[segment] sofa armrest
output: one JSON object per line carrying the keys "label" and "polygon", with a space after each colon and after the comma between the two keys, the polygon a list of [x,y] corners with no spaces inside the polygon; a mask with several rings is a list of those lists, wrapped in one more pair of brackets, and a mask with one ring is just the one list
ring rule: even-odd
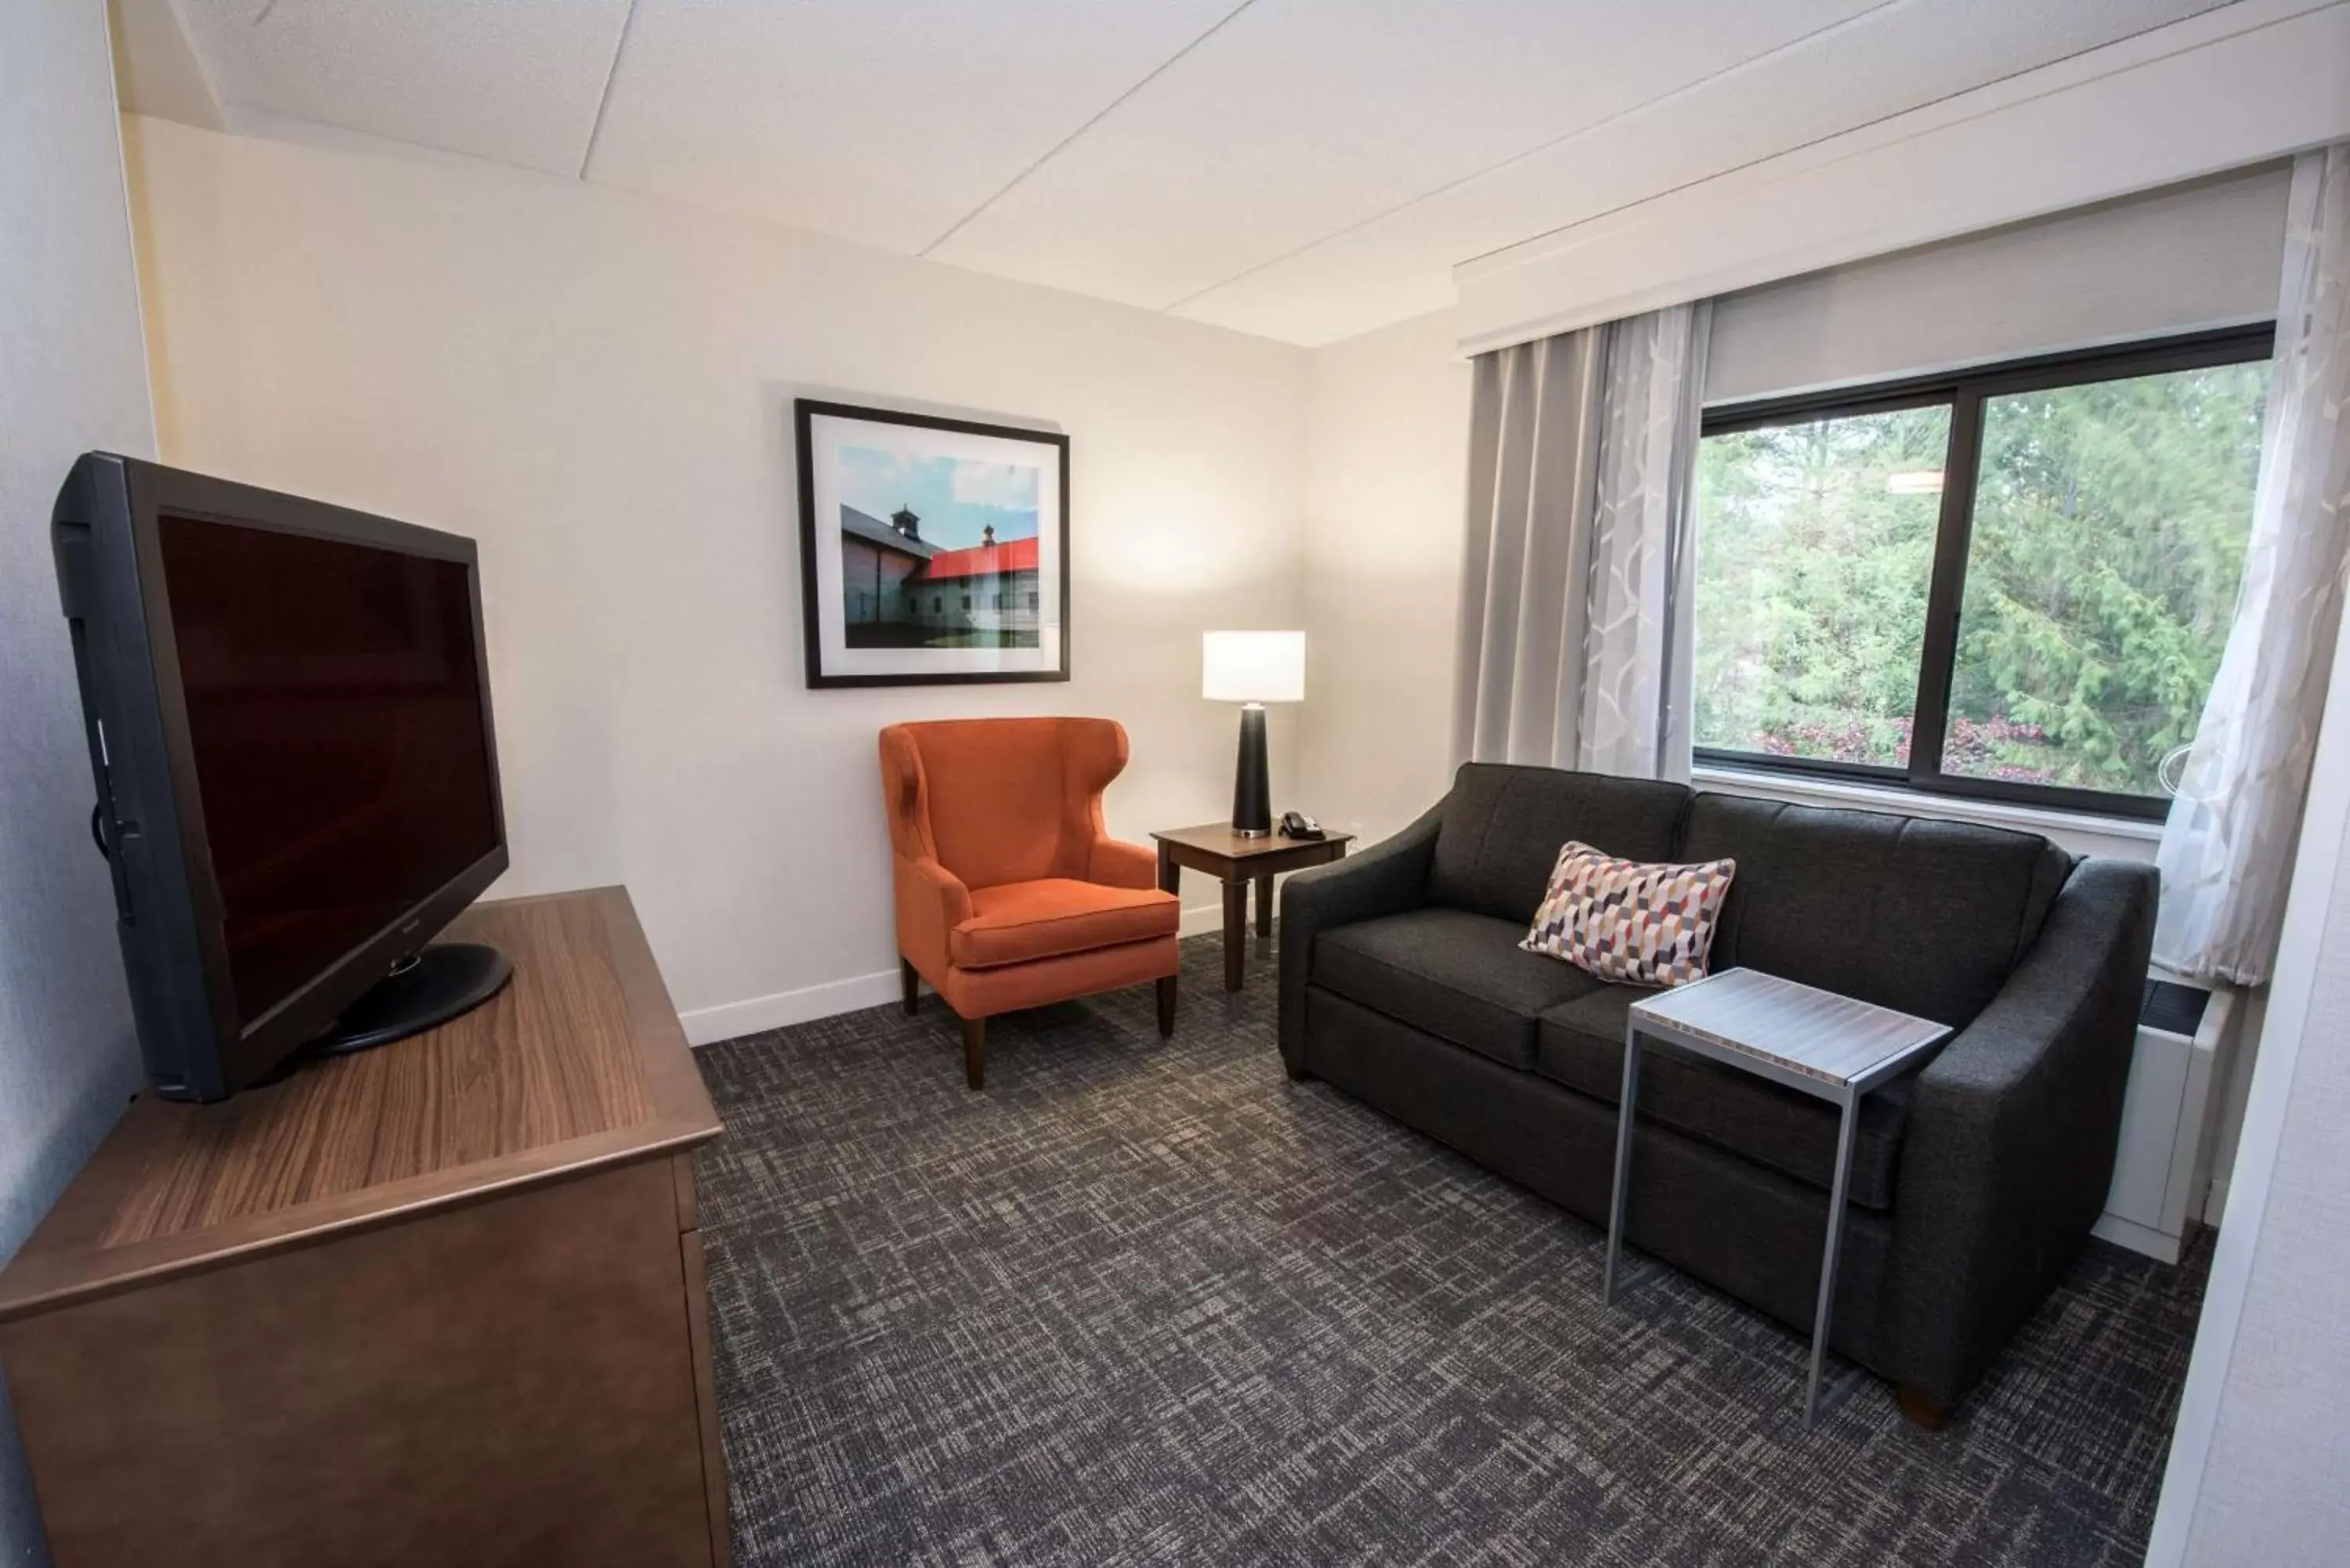
{"label": "sofa armrest", "polygon": [[1097,885],[1136,889],[1152,889],[1158,887],[1158,861],[1156,852],[1142,846],[1097,834],[1092,841],[1088,856],[1087,879]]}
{"label": "sofa armrest", "polygon": [[1442,801],[1399,834],[1360,853],[1290,875],[1282,886],[1279,908],[1279,981],[1278,1041],[1285,1064],[1294,1077],[1304,1074],[1305,992],[1315,937],[1324,929],[1417,908],[1422,901],[1444,805]]}
{"label": "sofa armrest", "polygon": [[1881,1359],[1901,1380],[1947,1409],[1967,1393],[2075,1258],[2104,1206],[2113,1170],[2159,888],[2153,867],[2095,858],[2078,865],[2051,908],[2038,940],[1993,1001],[1918,1075],[1904,1133],[1888,1263],[1878,1322]]}
{"label": "sofa armrest", "polygon": [[899,952],[935,989],[943,990],[947,969],[951,968],[950,932],[971,915],[971,897],[963,883],[934,858],[894,856],[894,900]]}

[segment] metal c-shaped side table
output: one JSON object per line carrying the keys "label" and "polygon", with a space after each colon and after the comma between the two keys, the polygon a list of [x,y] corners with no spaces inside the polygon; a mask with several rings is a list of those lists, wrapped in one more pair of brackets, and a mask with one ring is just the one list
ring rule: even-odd
{"label": "metal c-shaped side table", "polygon": [[1616,1293],[1630,1170],[1640,1038],[1645,1035],[1828,1101],[1839,1106],[1839,1131],[1805,1396],[1805,1425],[1812,1425],[1819,1413],[1825,1353],[1827,1345],[1860,1098],[1953,1033],[1948,1026],[1755,971],[1734,968],[1644,999],[1631,1006],[1627,1018],[1603,1298],[1612,1307]]}

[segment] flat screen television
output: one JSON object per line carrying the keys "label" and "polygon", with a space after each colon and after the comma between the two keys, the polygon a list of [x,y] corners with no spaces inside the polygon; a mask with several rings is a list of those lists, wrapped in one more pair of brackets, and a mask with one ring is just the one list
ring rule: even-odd
{"label": "flat screen television", "polygon": [[508,864],[487,677],[476,545],[461,536],[111,454],[81,457],[61,490],[52,519],[56,563],[76,661],[97,794],[91,828],[110,870],[134,1017],[150,1081],[166,1097],[214,1100],[272,1077],[297,1053],[380,1044],[454,1015],[494,994],[512,971],[493,948],[430,940]]}

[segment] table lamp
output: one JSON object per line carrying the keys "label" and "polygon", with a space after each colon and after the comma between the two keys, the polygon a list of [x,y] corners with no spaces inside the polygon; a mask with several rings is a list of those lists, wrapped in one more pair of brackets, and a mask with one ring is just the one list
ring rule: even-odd
{"label": "table lamp", "polygon": [[1305,634],[1301,631],[1210,631],[1202,634],[1202,696],[1207,700],[1243,703],[1234,797],[1231,823],[1233,833],[1243,837],[1268,836],[1272,830],[1269,792],[1264,702],[1301,701],[1304,697]]}

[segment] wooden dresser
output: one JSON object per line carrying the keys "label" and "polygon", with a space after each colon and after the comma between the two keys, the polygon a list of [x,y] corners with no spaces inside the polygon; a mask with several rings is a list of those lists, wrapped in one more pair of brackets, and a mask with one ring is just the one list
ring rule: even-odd
{"label": "wooden dresser", "polygon": [[204,1106],[140,1097],[0,1278],[0,1356],[57,1568],[107,1565],[713,1564],[728,1560],[728,1523],[690,1150],[722,1130],[626,891],[615,888],[475,905],[450,933],[502,946],[515,961],[515,981],[493,1002],[424,1035],[304,1067],[281,1083]]}

